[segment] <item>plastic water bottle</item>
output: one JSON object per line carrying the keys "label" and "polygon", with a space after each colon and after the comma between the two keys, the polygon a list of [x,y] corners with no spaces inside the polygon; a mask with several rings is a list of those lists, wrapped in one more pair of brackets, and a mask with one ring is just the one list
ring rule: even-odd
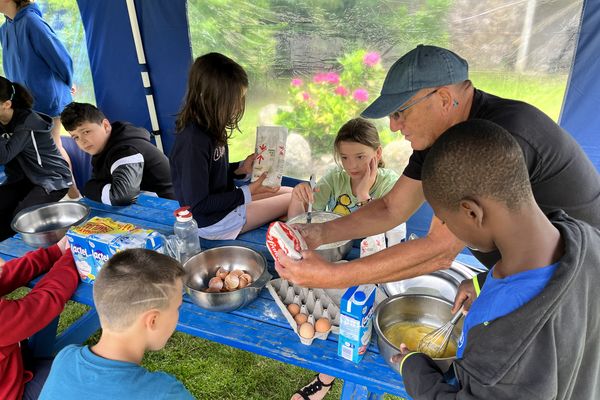
{"label": "plastic water bottle", "polygon": [[174,233],[179,241],[179,260],[182,264],[194,255],[201,251],[200,243],[198,233],[198,225],[194,219],[189,206],[185,206],[178,209],[174,212],[176,219],[174,226]]}

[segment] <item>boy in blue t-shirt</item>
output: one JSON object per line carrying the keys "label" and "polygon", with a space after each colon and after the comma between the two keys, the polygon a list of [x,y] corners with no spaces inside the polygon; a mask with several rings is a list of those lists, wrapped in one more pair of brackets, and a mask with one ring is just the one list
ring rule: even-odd
{"label": "boy in blue t-shirt", "polygon": [[59,352],[53,363],[52,368],[39,399],[77,400],[112,399],[142,400],[155,399],[194,399],[179,380],[164,372],[150,372],[139,366],[146,350],[156,351],[162,349],[176,328],[182,299],[182,279],[184,271],[181,265],[170,257],[146,249],[130,249],[116,254],[103,267],[94,285],[94,301],[100,320],[103,335],[95,346],[68,346]]}
{"label": "boy in blue t-shirt", "polygon": [[600,310],[598,282],[600,274],[600,231],[580,221],[572,219],[560,210],[546,216],[538,206],[531,190],[528,173],[519,144],[505,129],[489,121],[469,120],[447,130],[429,151],[422,170],[423,190],[436,215],[459,238],[472,248],[486,252],[498,250],[502,257],[488,273],[483,284],[480,276],[461,285],[455,303],[455,312],[462,305],[469,309],[458,345],[457,359],[449,371],[442,371],[428,355],[410,351],[403,343],[400,353],[392,358],[398,363],[408,394],[416,399],[599,399],[600,393],[597,378],[600,374]]}

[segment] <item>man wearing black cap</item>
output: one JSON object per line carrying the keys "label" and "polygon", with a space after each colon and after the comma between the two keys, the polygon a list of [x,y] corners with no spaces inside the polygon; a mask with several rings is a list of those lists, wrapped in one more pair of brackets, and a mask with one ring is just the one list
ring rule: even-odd
{"label": "man wearing black cap", "polygon": [[[502,126],[516,139],[523,151],[536,201],[545,214],[561,208],[571,216],[600,228],[600,176],[594,166],[574,139],[540,110],[526,103],[497,97],[474,88],[468,78],[468,63],[450,50],[432,46],[419,45],[395,62],[388,72],[379,97],[362,113],[363,117],[379,119],[389,115],[391,131],[400,131],[411,144],[413,151],[408,164],[398,182],[388,194],[346,217],[322,224],[303,225],[299,228],[312,249],[320,244],[369,236],[386,231],[406,221],[424,202],[421,180],[421,168],[429,148],[449,128],[468,119],[485,119]],[[343,274],[338,272],[340,265],[325,262],[312,251],[304,251],[302,260],[297,261],[284,257],[276,267],[282,277],[307,287],[347,287],[364,283],[378,283],[405,279],[448,267],[464,245],[434,216],[428,235],[423,238],[399,244],[368,257],[357,259],[343,265]],[[498,253],[481,253],[471,250],[488,268],[498,260]]]}

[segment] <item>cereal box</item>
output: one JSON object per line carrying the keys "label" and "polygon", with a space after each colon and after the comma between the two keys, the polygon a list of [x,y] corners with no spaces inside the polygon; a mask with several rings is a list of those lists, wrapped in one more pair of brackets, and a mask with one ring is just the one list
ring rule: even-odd
{"label": "cereal box", "polygon": [[118,252],[130,248],[146,248],[154,250],[160,250],[163,244],[160,234],[151,230],[138,228],[133,224],[118,222],[108,218],[94,217],[82,225],[71,228],[67,233],[68,240],[81,278],[84,282],[93,283],[99,271],[105,262]]}

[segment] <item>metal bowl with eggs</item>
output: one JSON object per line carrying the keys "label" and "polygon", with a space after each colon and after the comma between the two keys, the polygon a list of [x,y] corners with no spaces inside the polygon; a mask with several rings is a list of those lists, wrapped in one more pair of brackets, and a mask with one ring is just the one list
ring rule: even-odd
{"label": "metal bowl with eggs", "polygon": [[[352,240],[347,240],[334,243],[320,245],[315,251],[323,258],[328,261],[333,262],[339,261],[345,258],[352,248]],[[311,217],[311,223],[323,223],[342,217],[339,215],[331,212],[323,211],[314,211],[310,213]],[[304,213],[291,218],[286,222],[290,225],[295,224],[306,223],[307,221],[308,213]]]}
{"label": "metal bowl with eggs", "polygon": [[195,255],[185,262],[184,267],[186,274],[184,281],[184,287],[193,302],[200,307],[210,311],[229,312],[245,306],[254,300],[265,285],[273,278],[267,270],[267,264],[265,258],[259,253],[249,248],[238,246],[223,246],[206,250]]}
{"label": "metal bowl with eggs", "polygon": [[22,210],[16,214],[11,223],[11,228],[16,232],[20,233],[24,242],[33,247],[47,247],[58,242],[65,234],[70,227],[82,223],[88,216],[90,212],[90,208],[83,203],[71,201],[50,203],[33,206]]}
{"label": "metal bowl with eggs", "polygon": [[[374,327],[377,334],[377,340],[380,352],[390,367],[399,372],[399,364],[391,362],[391,357],[399,353],[400,344],[404,343],[412,350],[416,350],[419,342],[429,332],[440,327],[452,318],[452,303],[444,298],[422,294],[401,294],[390,297],[379,304],[375,310]],[[448,369],[455,358],[456,352],[456,344],[462,332],[462,320],[460,320],[453,330],[447,350],[443,358],[434,358],[434,362],[444,371]]]}

